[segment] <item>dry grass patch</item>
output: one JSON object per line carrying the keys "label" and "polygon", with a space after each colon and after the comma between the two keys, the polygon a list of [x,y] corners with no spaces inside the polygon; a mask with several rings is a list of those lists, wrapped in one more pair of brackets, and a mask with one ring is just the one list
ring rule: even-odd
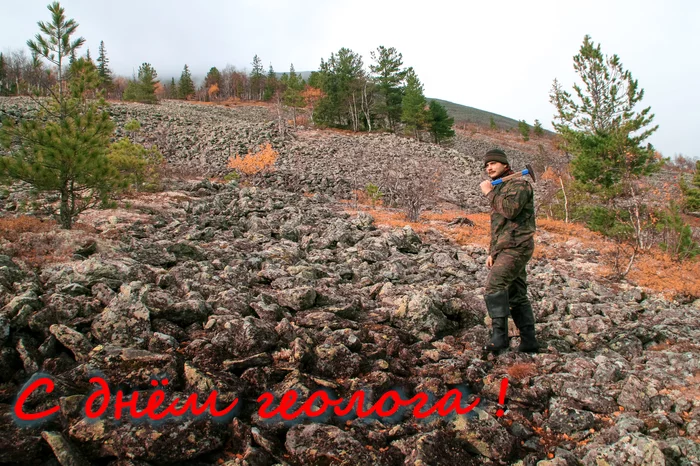
{"label": "dry grass patch", "polygon": [[537,370],[535,364],[531,363],[516,363],[506,369],[509,379],[518,380],[529,378],[537,374]]}
{"label": "dry grass patch", "polygon": [[29,216],[21,216],[12,218],[0,218],[0,250],[11,257],[31,268],[38,268],[50,264],[69,261],[75,251],[89,240],[93,239],[94,228],[86,224],[76,224],[73,230],[62,230],[54,220],[43,220]]}

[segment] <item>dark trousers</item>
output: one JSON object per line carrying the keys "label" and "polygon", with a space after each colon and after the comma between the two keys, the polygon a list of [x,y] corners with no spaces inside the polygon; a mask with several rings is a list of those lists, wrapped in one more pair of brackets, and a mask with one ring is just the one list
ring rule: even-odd
{"label": "dark trousers", "polygon": [[532,248],[522,249],[505,249],[499,252],[494,259],[493,265],[489,272],[485,289],[485,294],[488,295],[503,290],[507,290],[510,308],[518,307],[530,304],[527,296],[526,267],[534,252]]}

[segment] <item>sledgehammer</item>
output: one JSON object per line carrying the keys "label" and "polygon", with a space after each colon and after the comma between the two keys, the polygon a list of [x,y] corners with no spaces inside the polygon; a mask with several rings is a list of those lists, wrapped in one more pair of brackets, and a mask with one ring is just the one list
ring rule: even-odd
{"label": "sledgehammer", "polygon": [[536,177],[533,169],[530,164],[526,164],[526,169],[508,176],[491,181],[491,186],[495,186],[513,178],[529,175],[534,183],[536,181]]}

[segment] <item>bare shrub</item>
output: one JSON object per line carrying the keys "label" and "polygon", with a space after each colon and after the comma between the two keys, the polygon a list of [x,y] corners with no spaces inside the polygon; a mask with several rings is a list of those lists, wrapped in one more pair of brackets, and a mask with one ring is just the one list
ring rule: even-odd
{"label": "bare shrub", "polygon": [[424,209],[435,204],[438,196],[442,171],[438,162],[434,160],[396,160],[387,165],[378,182],[379,191],[383,192],[385,205],[398,207],[404,211],[408,220],[412,222],[418,221],[421,213]]}

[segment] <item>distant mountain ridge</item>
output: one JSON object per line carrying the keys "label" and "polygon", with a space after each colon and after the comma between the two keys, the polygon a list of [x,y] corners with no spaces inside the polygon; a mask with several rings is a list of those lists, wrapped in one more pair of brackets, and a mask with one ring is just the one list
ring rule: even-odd
{"label": "distant mountain ridge", "polygon": [[[436,101],[446,108],[447,112],[450,117],[454,118],[455,122],[467,122],[490,126],[490,119],[493,118],[495,123],[499,128],[503,129],[518,128],[518,121],[514,119],[490,112],[472,107],[451,102],[444,100],[432,98],[427,98],[428,101]],[[527,122],[531,125],[535,122]]]}

